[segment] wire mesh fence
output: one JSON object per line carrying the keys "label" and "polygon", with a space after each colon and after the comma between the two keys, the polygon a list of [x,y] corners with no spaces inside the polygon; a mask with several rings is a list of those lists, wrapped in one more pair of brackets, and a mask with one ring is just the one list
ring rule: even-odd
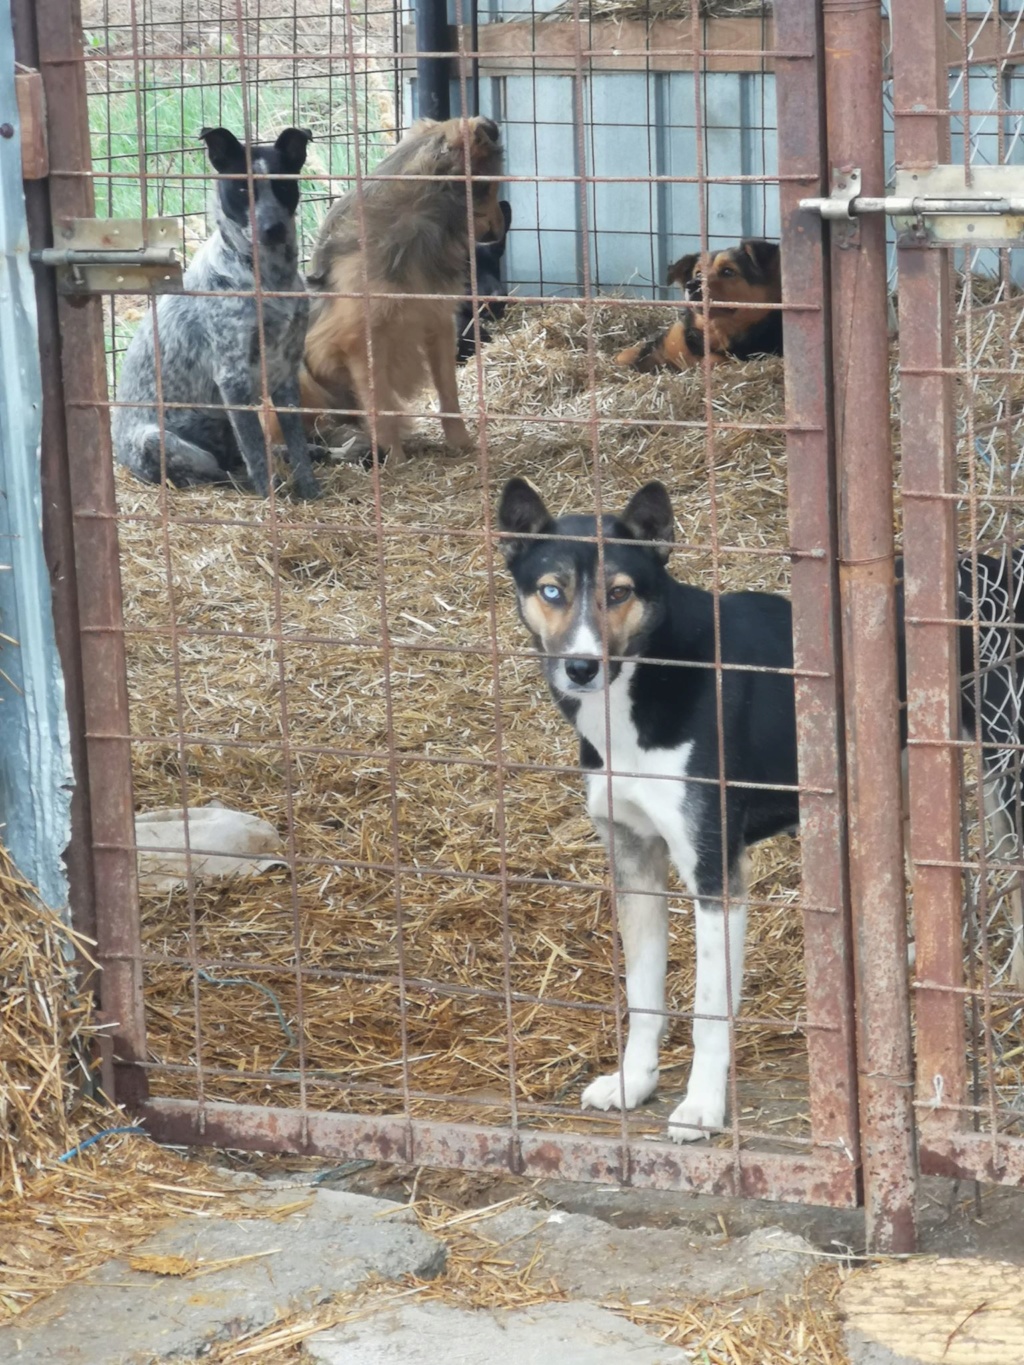
{"label": "wire mesh fence", "polygon": [[[108,392],[67,400],[114,415],[144,405],[125,377],[133,337],[152,332],[155,429],[149,483],[117,466],[106,517],[116,519],[123,624],[103,625],[107,669],[125,656],[129,726],[92,723],[93,741],[127,741],[135,811],[170,821],[214,804],[267,822],[259,872],[212,878],[194,814],[173,876],[153,874],[162,852],[112,825],[92,837],[100,856],[140,858],[141,892],[122,884],[108,960],[125,966],[114,1012],[130,1004],[134,1044],[122,1052],[157,1133],[245,1145],[345,1151],[841,1203],[858,1198],[859,1149],[839,632],[837,488],[831,465],[828,296],[821,233],[796,206],[825,176],[820,35],[801,7],[571,4],[449,12],[441,53],[421,46],[412,14],[388,5],[104,0],[86,7],[80,70],[92,164],[57,164],[57,178],[92,180],[98,216],[175,219],[190,272],[182,296],[200,318],[222,308],[208,355],[149,300],[113,292],[103,305]],[[553,512],[620,513],[646,480],[661,480],[673,504],[673,577],[715,593],[709,656],[659,666],[687,696],[698,662],[714,673],[714,733],[723,737],[712,783],[734,842],[753,844],[746,898],[727,855],[695,915],[693,869],[669,839],[667,996],[630,1014],[620,992],[635,947],[617,931],[658,886],[617,884],[583,799],[594,765],[547,691],[504,564],[495,506],[511,477],[529,478]],[[1008,986],[1014,926],[1003,905],[1017,855],[958,812],[946,862],[914,844],[919,996],[955,997],[959,1039],[946,1004],[940,1107],[1000,1131],[1019,1117],[1019,992]],[[901,340],[924,296],[898,285],[901,341],[893,342],[894,410],[904,423],[923,421],[925,379],[958,377],[957,480],[931,499],[904,473],[903,503],[960,509],[960,548],[1013,553],[1018,308],[1014,252],[989,250],[958,263],[954,361],[908,362]],[[952,16],[935,59],[965,163],[1018,160],[1017,19],[993,9]],[[795,691],[797,781],[759,780],[730,766],[769,742],[726,721],[738,672],[720,605],[737,589],[792,598],[794,660],[745,664]],[[743,998],[709,1010],[728,1036],[727,1115],[691,1146],[669,1143],[702,1013],[694,923],[720,902],[727,941],[750,906]],[[205,461],[177,445],[184,415],[225,411],[286,477],[255,497],[244,449]],[[580,1107],[597,1078],[627,1069],[626,1038],[653,1009],[664,1031],[657,1095],[627,1110],[623,1081],[608,1084],[608,1110]],[[953,558],[921,559],[928,531],[907,531],[907,633],[937,621],[951,646],[956,611],[935,612],[919,593],[922,576],[952,584]],[[275,243],[260,236],[259,197],[289,182],[302,192],[293,215],[299,282],[271,276]],[[232,180],[243,193],[231,260],[196,282],[214,200]],[[284,348],[275,319],[306,292],[313,317],[289,401],[270,371]],[[1014,632],[989,615],[973,640],[1005,681],[1000,712],[1018,735]],[[323,496],[304,502],[279,444],[290,404],[303,418]],[[606,686],[607,798],[625,812],[644,746],[624,758],[614,742],[614,687]],[[800,807],[801,839],[741,825],[758,786]],[[935,742],[914,707],[928,677],[910,649],[910,799],[922,788],[916,755]],[[643,645],[640,631],[620,658],[609,604],[596,611],[591,651],[608,676]],[[312,132],[301,170],[278,180],[265,152],[288,127]],[[251,148],[219,184],[199,131],[220,126]],[[464,119],[445,131],[411,130],[434,61],[432,95]],[[965,812],[978,807],[982,740],[949,746],[966,757]],[[890,105],[897,159],[908,120],[895,41]],[[676,764],[674,809],[698,805],[699,779]],[[786,352],[761,340],[744,357],[743,338],[783,317]],[[781,240],[781,269],[755,274],[761,239]],[[944,909],[929,897],[938,864],[948,873]],[[961,584],[972,605],[979,560],[968,557]],[[598,524],[598,565],[617,548]],[[920,1072],[920,1113],[936,1107]],[[455,309],[466,363],[455,366]],[[942,977],[927,944],[945,942]]]}
{"label": "wire mesh fence", "polygon": [[[916,294],[908,310],[901,299],[901,339],[907,311],[916,338],[908,382],[901,379],[903,429],[925,430],[936,392],[945,391],[942,443],[947,456],[927,474],[917,460],[903,472],[907,562],[918,574],[942,572],[951,612],[924,597],[908,615],[908,633],[925,631],[958,655],[964,729],[954,724],[952,744],[946,750],[957,815],[942,855],[935,848],[922,855],[929,875],[950,878],[946,901],[921,905],[919,931],[928,939],[943,922],[962,924],[962,940],[918,963],[918,1094],[927,1166],[935,1163],[928,1144],[943,1125],[948,1134],[933,1139],[947,1160],[966,1129],[989,1134],[984,1149],[965,1137],[964,1169],[973,1174],[1006,1179],[1019,1158],[1012,1137],[1019,1135],[1021,962],[1019,797],[1020,783],[1019,554],[1017,544],[1020,419],[1015,376],[1019,363],[1021,254],[983,224],[966,225],[958,249],[950,254],[952,296],[937,279],[930,302]],[[1015,7],[985,4],[952,11],[939,37],[949,66],[930,105],[946,140],[944,160],[961,169],[965,185],[981,188],[991,169],[1021,163],[1020,11]],[[921,133],[911,127],[909,85],[899,83],[900,62],[913,80],[914,63],[894,44],[896,154],[913,160]],[[916,339],[939,319],[946,336],[940,346],[921,350]],[[911,765],[914,761],[913,692],[927,683],[911,664]],[[949,527],[942,566],[929,557]],[[934,747],[934,734],[925,725],[920,744]],[[993,245],[967,246],[972,231]],[[914,804],[918,824],[929,817]],[[927,83],[929,56],[921,62]]]}

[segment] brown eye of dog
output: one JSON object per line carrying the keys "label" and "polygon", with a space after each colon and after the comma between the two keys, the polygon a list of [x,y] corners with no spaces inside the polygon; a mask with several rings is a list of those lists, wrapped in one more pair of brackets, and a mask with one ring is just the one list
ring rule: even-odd
{"label": "brown eye of dog", "polygon": [[732,277],[736,272],[730,267],[723,267],[718,274],[723,277]]}
{"label": "brown eye of dog", "polygon": [[631,585],[620,584],[610,588],[607,593],[607,601],[610,606],[616,606],[622,604],[632,595],[633,589]]}

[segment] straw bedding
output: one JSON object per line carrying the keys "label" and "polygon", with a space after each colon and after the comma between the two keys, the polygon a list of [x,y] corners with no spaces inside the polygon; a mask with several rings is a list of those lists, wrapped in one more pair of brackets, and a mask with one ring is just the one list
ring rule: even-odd
{"label": "straw bedding", "polygon": [[[595,463],[605,507],[620,505],[644,478],[666,481],[679,519],[673,573],[712,586],[716,576],[722,587],[788,587],[782,362],[774,359],[718,367],[707,393],[702,373],[644,376],[619,371],[609,358],[621,344],[655,326],[650,308],[607,302],[512,309],[501,334],[460,377],[469,422],[484,414],[478,461],[444,452],[432,418],[412,459],[380,478],[379,537],[373,479],[344,466],[327,474],[327,498],[312,507],[282,501],[273,513],[246,495],[209,490],[161,495],[118,474],[137,808],[221,801],[267,818],[293,843],[295,870],[143,901],[148,1024],[156,1093],[195,1096],[199,1061],[208,1098],[291,1105],[300,1102],[300,1057],[313,1107],[505,1123],[513,1112],[531,1125],[620,1132],[620,1118],[578,1113],[578,1096],[588,1078],[615,1063],[616,948],[605,890],[606,864],[583,809],[572,734],[550,704],[515,613],[510,584],[483,530],[502,481],[515,472],[532,478],[554,508],[592,506]],[[742,1128],[807,1138],[798,845],[783,838],[756,850],[746,1006],[736,1041]],[[664,1050],[663,1102],[627,1120],[632,1132],[657,1131],[686,1080],[689,1026],[677,1020]],[[687,1010],[693,989],[690,903],[674,897],[669,1008]],[[1005,915],[993,925],[993,961],[1005,961]],[[1001,1026],[1012,1034],[1018,1012],[1001,1010]],[[383,602],[391,651],[381,647]],[[1018,1085],[1016,1066],[1000,1082]]]}
{"label": "straw bedding", "polygon": [[78,1059],[89,1047],[95,1028],[90,1001],[78,990],[72,958],[74,943],[59,919],[41,907],[0,847],[0,1150],[0,1321],[16,1315],[63,1284],[147,1237],[160,1221],[177,1213],[198,1213],[216,1206],[231,1209],[233,1201],[209,1171],[139,1137],[115,1136],[70,1157],[73,1148],[100,1130],[129,1122],[117,1110],[84,1097],[85,1074]]}
{"label": "straw bedding", "polygon": [[[722,585],[785,586],[785,504],[780,363],[722,367],[711,400],[720,420],[757,422],[759,430],[722,431],[708,445],[702,376],[638,376],[615,369],[608,355],[653,316],[639,307],[599,306],[589,324],[580,304],[556,304],[512,320],[482,362],[487,419],[480,464],[428,444],[381,479],[379,555],[372,479],[351,467],[331,472],[325,501],[310,507],[280,503],[275,529],[256,500],[222,490],[169,495],[166,540],[159,523],[161,496],[118,475],[137,809],[222,800],[294,831],[296,871],[144,902],[149,1041],[158,1093],[196,1094],[196,1016],[201,1026],[205,1093],[212,1098],[296,1104],[300,1046],[315,1107],[401,1113],[405,1085],[415,1115],[507,1122],[510,1114],[508,1048],[511,1034],[517,1104],[532,1123],[562,1122],[618,1130],[618,1121],[577,1113],[583,1080],[615,1058],[615,977],[603,858],[583,809],[577,774],[509,769],[509,764],[574,766],[572,735],[547,700],[503,574],[484,541],[485,512],[506,476],[526,473],[556,507],[590,504],[594,454],[585,419],[598,412],[602,496],[614,507],[646,477],[663,477],[674,497],[682,535],[673,570],[706,582],[712,570],[708,461],[713,460],[719,542],[746,552],[721,555]],[[740,1028],[739,1074],[752,1082],[745,1122],[762,1108],[752,1078],[769,1081],[800,1132],[802,969],[794,842],[783,840],[757,855],[749,1012],[777,1021],[776,1028]],[[686,1009],[692,987],[689,914],[675,918],[671,1008]],[[684,1084],[688,1028],[678,1024],[669,1043],[663,1089],[670,1095]],[[464,407],[476,417],[476,368],[462,374]],[[404,957],[407,1072],[403,1074],[399,958]],[[385,595],[391,660],[380,649],[382,591]],[[396,750],[394,799],[388,750],[389,710]],[[513,882],[503,903],[499,880],[504,865]],[[494,664],[493,646],[520,653]]]}

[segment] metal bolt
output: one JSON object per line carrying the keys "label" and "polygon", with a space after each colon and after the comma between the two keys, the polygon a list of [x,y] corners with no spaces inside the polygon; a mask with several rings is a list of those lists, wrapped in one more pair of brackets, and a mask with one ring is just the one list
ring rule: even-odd
{"label": "metal bolt", "polygon": [[14,128],[12,124],[8,122],[0,124],[0,136],[6,139],[11,139],[14,135]]}

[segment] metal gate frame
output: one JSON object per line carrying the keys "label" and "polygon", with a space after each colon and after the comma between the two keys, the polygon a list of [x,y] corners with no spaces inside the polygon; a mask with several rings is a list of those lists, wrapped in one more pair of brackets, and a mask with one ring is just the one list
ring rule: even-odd
{"label": "metal gate frame", "polygon": [[[828,165],[860,165],[866,194],[883,194],[881,15],[877,3],[810,6],[803,0],[777,0],[772,58],[776,66],[786,329],[787,440],[801,783],[804,888],[812,1142],[800,1155],[653,1143],[426,1121],[152,1098],[148,1095],[125,654],[100,299],[58,299],[51,281],[39,275],[41,339],[50,377],[46,406],[47,536],[53,552],[58,627],[69,692],[77,782],[71,892],[79,927],[97,938],[103,1020],[108,1024],[104,1084],[162,1140],[429,1164],[849,1206],[865,1200],[870,1245],[900,1252],[913,1248],[916,1169],[903,878],[897,709],[888,366],[883,339],[887,328],[884,225],[865,222],[856,249],[828,239],[820,220],[799,209],[802,197],[827,192]],[[938,568],[955,546],[950,499],[916,500],[912,490],[951,489],[947,300],[940,253],[904,249],[900,261],[908,543],[908,610],[930,622],[949,622],[953,604]],[[49,245],[50,226],[94,212],[88,127],[85,116],[86,98],[79,5],[60,0],[13,0],[20,61],[40,68],[49,100],[50,180],[29,206],[35,246]],[[1003,1180],[1024,1175],[1024,1145],[961,1131],[964,1078],[959,945],[919,934],[919,973],[932,986],[919,1000],[919,1074],[944,1074],[948,1104],[935,1109],[920,1092],[922,1170]],[[914,27],[915,61],[906,57],[910,26],[896,33],[898,151],[902,161],[933,165],[946,138],[944,14],[938,2],[914,0],[934,24]],[[910,760],[915,800],[935,802],[934,823],[916,822],[913,851],[921,866],[919,923],[927,925],[959,903],[958,832],[949,745],[915,747]],[[950,686],[912,713],[915,736],[949,739],[954,680],[948,630],[914,634],[910,676],[944,677]],[[694,14],[693,51],[704,54],[700,18]]]}
{"label": "metal gate frame", "polygon": [[[911,853],[915,869],[917,1072],[914,1106],[921,1173],[986,1182],[1020,1184],[1024,1179],[1024,1138],[999,1132],[993,1097],[987,1106],[970,1102],[964,1000],[983,996],[985,1014],[992,1005],[988,977],[978,989],[965,983],[964,949],[960,934],[965,863],[961,844],[959,674],[955,631],[956,611],[957,501],[956,434],[951,387],[957,372],[953,349],[950,249],[971,244],[970,236],[939,249],[899,244],[898,257],[900,308],[904,526],[910,743]],[[951,162],[946,33],[949,19],[942,4],[915,0],[907,8],[919,11],[893,30],[894,115],[898,164],[909,171]],[[969,71],[967,28],[963,27],[963,71]],[[990,1119],[990,1132],[974,1131],[982,1112]]]}

